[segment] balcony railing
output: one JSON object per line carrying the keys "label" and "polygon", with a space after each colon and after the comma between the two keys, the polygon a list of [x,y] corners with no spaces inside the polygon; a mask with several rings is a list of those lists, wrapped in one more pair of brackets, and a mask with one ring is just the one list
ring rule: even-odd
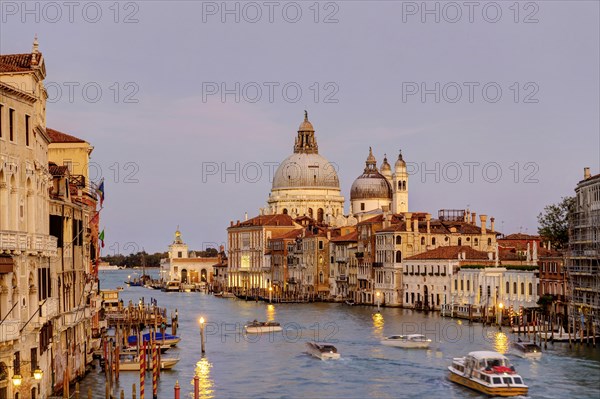
{"label": "balcony railing", "polygon": [[0,233],[0,250],[4,251],[25,252],[36,253],[45,256],[56,256],[57,252],[57,238],[49,235],[39,234],[33,234],[3,230]]}

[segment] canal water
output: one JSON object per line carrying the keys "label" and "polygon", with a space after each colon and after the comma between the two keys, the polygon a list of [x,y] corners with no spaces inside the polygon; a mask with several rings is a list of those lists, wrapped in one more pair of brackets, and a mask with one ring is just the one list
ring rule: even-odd
{"label": "canal water", "polygon": [[[506,353],[515,337],[505,327],[501,333],[497,327],[484,327],[464,321],[441,317],[438,312],[424,313],[401,309],[370,307],[328,303],[302,304],[276,304],[220,298],[201,293],[168,293],[141,287],[128,287],[123,284],[132,270],[100,271],[102,290],[125,286],[120,295],[124,302],[156,299],[159,306],[178,312],[180,344],[162,356],[179,356],[179,363],[171,371],[162,371],[158,392],[158,398],[172,399],[176,380],[181,385],[181,398],[192,398],[194,374],[200,377],[200,398],[463,398],[480,397],[478,393],[449,382],[447,367],[454,358],[475,350],[493,350]],[[569,351],[568,344],[549,344],[540,361],[534,361],[515,357],[508,352],[509,357],[530,388],[529,398],[600,398],[600,349],[579,345]],[[433,340],[429,350],[408,350],[383,346],[378,342],[387,335],[421,332]],[[249,337],[240,333],[244,322],[254,320],[278,320],[284,327],[283,333]],[[333,343],[343,357],[337,361],[322,361],[305,354],[305,343],[312,340]],[[83,394],[91,387],[94,398],[104,398],[104,375],[97,366],[80,384]],[[130,398],[132,384],[136,384],[139,398],[139,372],[121,372],[119,384],[113,393],[117,396],[123,388],[126,398]],[[201,356],[199,317],[206,319],[206,354]],[[152,398],[151,373],[146,376],[146,398]]]}

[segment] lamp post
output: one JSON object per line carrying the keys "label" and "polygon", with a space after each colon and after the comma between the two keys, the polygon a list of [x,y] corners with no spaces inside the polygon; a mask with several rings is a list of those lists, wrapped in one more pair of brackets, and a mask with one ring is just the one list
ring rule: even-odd
{"label": "lamp post", "polygon": [[380,293],[378,290],[376,293],[377,303],[377,307],[379,313],[380,310]]}
{"label": "lamp post", "polygon": [[499,303],[498,306],[499,310],[499,314],[498,319],[499,319],[498,324],[498,329],[501,330],[502,323],[502,319],[503,307],[504,307],[503,303]]}
{"label": "lamp post", "polygon": [[201,353],[204,354],[205,352],[205,344],[204,329],[204,325],[205,321],[203,317],[200,317],[199,321],[200,325],[201,344]]}
{"label": "lamp post", "polygon": [[272,301],[272,295],[273,287],[271,286],[269,286],[269,303],[273,302]]}

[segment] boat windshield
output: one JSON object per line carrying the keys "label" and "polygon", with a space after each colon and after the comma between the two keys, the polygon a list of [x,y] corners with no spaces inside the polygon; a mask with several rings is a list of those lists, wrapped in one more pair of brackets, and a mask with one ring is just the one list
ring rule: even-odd
{"label": "boat windshield", "polygon": [[504,359],[498,358],[494,358],[496,359],[487,359],[486,362],[486,366],[491,368],[496,367],[505,366],[505,364]]}
{"label": "boat windshield", "polygon": [[324,345],[321,347],[321,351],[324,352],[337,352],[337,350],[334,346],[330,345]]}

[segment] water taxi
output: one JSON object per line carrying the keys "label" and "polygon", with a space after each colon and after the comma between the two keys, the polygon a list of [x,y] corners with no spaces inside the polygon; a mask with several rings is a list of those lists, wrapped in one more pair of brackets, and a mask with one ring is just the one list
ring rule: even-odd
{"label": "water taxi", "polygon": [[308,348],[308,353],[317,358],[324,360],[335,360],[341,357],[340,353],[337,352],[337,348],[335,346],[326,344],[320,344],[313,342],[307,342],[306,344]]}
{"label": "water taxi", "polygon": [[282,331],[281,325],[277,322],[273,321],[261,322],[255,320],[244,325],[244,331],[248,334],[252,334],[269,333]]}
{"label": "water taxi", "polygon": [[168,292],[179,292],[181,287],[180,286],[180,281],[176,280],[172,280],[167,282],[163,290],[163,291]]}
{"label": "water taxi", "polygon": [[542,355],[542,350],[540,346],[530,341],[522,341],[519,338],[518,341],[511,344],[511,351],[513,354],[523,358],[536,359],[540,359]]}
{"label": "water taxi", "polygon": [[407,335],[393,335],[385,338],[379,342],[383,345],[405,348],[428,348],[431,343],[431,339],[429,339],[425,336],[420,334],[411,334]]}
{"label": "water taxi", "polygon": [[517,374],[513,366],[509,364],[508,359],[500,353],[489,351],[475,351],[462,358],[454,358],[451,366],[448,367],[449,371],[449,379],[454,382],[488,395],[494,396],[509,397],[523,395],[527,395],[528,391],[528,387],[524,382],[521,376]]}

